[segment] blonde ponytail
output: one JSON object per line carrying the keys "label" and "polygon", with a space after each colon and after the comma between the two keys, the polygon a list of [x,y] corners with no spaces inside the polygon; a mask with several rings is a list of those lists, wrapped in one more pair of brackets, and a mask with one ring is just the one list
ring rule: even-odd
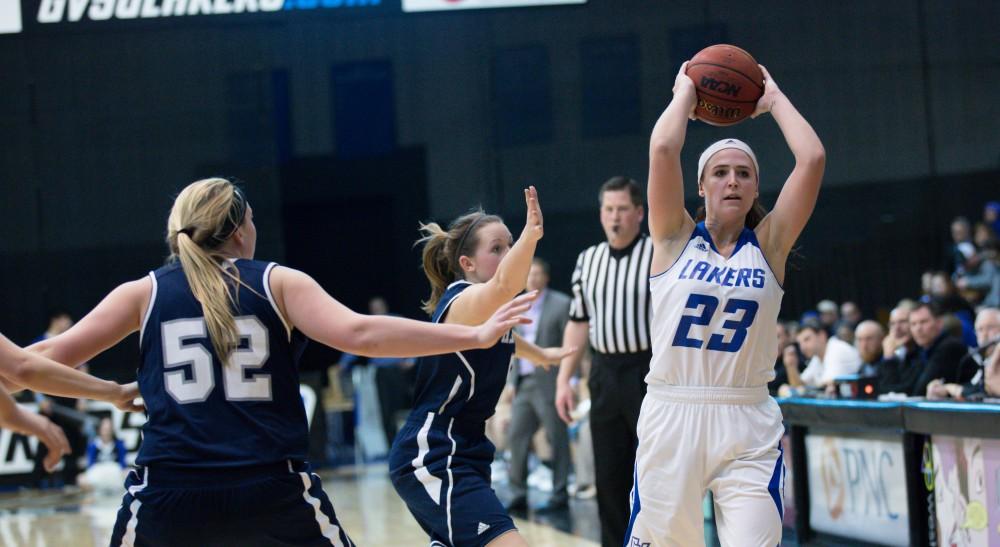
{"label": "blonde ponytail", "polygon": [[216,354],[222,363],[227,364],[232,351],[238,347],[240,340],[234,318],[234,310],[238,305],[236,293],[227,282],[227,278],[239,284],[239,270],[216,249],[229,238],[242,222],[246,207],[245,199],[240,191],[227,179],[211,178],[195,182],[187,186],[177,197],[168,220],[168,245],[171,251],[171,259],[179,260],[194,297],[201,304],[209,336]]}

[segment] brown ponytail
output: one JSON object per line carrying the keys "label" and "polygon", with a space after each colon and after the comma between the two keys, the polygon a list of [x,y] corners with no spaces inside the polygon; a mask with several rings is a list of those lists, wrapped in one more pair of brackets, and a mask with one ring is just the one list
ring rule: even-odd
{"label": "brown ponytail", "polygon": [[431,296],[423,304],[422,309],[431,316],[449,284],[464,277],[459,262],[460,257],[472,255],[478,243],[478,232],[484,226],[494,222],[502,222],[499,216],[487,214],[480,209],[459,217],[452,222],[446,232],[438,223],[421,223],[420,230],[423,235],[416,243],[423,243],[424,247],[422,255],[424,272],[431,285]]}

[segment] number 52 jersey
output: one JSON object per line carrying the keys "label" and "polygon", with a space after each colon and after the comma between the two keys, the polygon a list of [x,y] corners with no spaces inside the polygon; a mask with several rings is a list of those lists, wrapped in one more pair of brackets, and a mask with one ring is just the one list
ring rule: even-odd
{"label": "number 52 jersey", "polygon": [[646,381],[650,384],[689,386],[752,387],[765,385],[774,378],[774,364],[777,350],[776,327],[783,291],[766,260],[754,232],[744,227],[729,260],[720,255],[703,223],[698,223],[677,261],[666,270],[650,277],[652,320],[653,355]]}

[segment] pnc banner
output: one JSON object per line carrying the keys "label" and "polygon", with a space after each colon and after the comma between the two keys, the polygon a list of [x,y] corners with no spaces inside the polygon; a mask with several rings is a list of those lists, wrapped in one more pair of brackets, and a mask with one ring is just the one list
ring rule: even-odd
{"label": "pnc banner", "polygon": [[907,495],[902,443],[898,437],[886,436],[837,436],[818,434],[806,434],[810,507],[809,523],[814,530],[850,538],[882,544],[904,546],[909,545]]}

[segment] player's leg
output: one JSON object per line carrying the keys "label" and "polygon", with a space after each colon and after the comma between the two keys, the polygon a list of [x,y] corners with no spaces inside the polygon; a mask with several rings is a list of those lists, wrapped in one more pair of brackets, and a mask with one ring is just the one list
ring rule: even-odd
{"label": "player's leg", "polygon": [[510,530],[494,539],[485,545],[487,547],[527,547],[527,543],[517,530]]}
{"label": "player's leg", "polygon": [[[444,505],[447,509],[447,522],[450,544],[457,546],[480,547],[491,544],[503,536],[508,536],[500,545],[507,545],[506,541],[517,541],[520,537],[512,520],[492,489],[489,464],[492,452],[492,445],[484,437],[480,442],[467,444],[465,448],[457,453],[449,472],[452,483],[444,494]],[[510,545],[522,545],[523,543],[511,543]]]}
{"label": "player's leg", "polygon": [[623,545],[629,547],[704,546],[704,529],[701,505],[704,489],[704,456],[701,452],[704,434],[698,410],[701,405],[665,402],[648,395],[643,404],[639,422],[639,445],[636,456],[635,480],[630,499],[630,518]]}
{"label": "player's leg", "polygon": [[784,468],[780,440],[783,432],[780,413],[772,399],[758,405],[739,405],[720,412],[715,424],[726,429],[719,435],[721,451],[727,446],[738,446],[744,448],[735,458],[722,463],[709,484],[714,496],[718,534],[722,545],[778,545],[781,541],[782,531]]}
{"label": "player's leg", "polygon": [[712,488],[716,507],[716,521],[719,537],[723,546],[747,545],[779,545],[781,541],[783,508],[781,496],[784,476],[783,459],[779,450],[775,447],[766,455],[752,461],[736,460],[714,480]]}

